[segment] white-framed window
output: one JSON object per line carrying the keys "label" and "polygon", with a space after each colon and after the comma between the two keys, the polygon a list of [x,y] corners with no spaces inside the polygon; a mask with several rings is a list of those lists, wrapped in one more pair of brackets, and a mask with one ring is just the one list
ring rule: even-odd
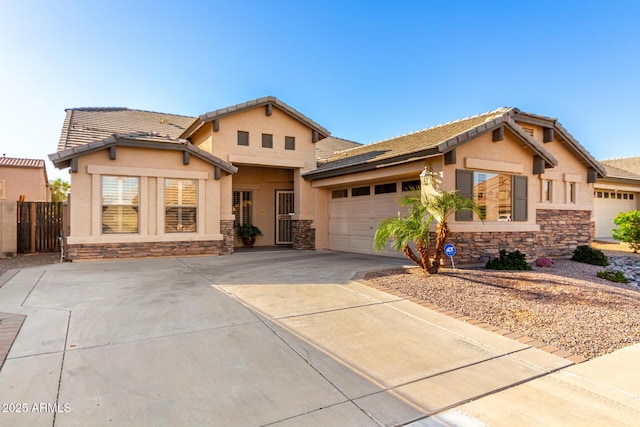
{"label": "white-framed window", "polygon": [[474,172],[473,189],[473,198],[480,209],[482,219],[486,221],[512,221],[512,184],[511,175],[485,172]]}
{"label": "white-framed window", "polygon": [[569,182],[568,189],[569,195],[568,199],[569,203],[574,204],[576,203],[577,197],[577,184],[574,182]]}
{"label": "white-framed window", "polygon": [[134,234],[139,232],[139,197],[140,179],[136,177],[112,176],[102,176],[102,234]]}
{"label": "white-framed window", "polygon": [[5,192],[6,186],[6,181],[4,180],[0,180],[0,200],[6,199],[6,190]]}
{"label": "white-framed window", "polygon": [[234,227],[238,227],[245,224],[252,224],[252,191],[237,190],[233,190],[233,213],[235,216]]}
{"label": "white-framed window", "polygon": [[528,221],[528,180],[526,176],[514,175],[499,173],[458,169],[456,173],[456,189],[463,197],[473,200],[478,207],[480,215],[467,211],[456,212],[456,221],[477,221],[482,220],[492,222]]}
{"label": "white-framed window", "polygon": [[197,232],[197,183],[195,180],[181,179],[165,179],[165,233]]}
{"label": "white-framed window", "polygon": [[552,202],[553,184],[551,180],[542,180],[542,202]]}

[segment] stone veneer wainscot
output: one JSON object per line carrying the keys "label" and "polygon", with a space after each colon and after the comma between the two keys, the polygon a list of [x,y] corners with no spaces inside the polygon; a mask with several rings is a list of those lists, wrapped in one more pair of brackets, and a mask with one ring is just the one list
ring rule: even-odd
{"label": "stone veneer wainscot", "polygon": [[[536,221],[540,226],[540,232],[482,232],[482,224],[478,224],[478,232],[452,232],[447,242],[456,245],[457,253],[454,259],[457,264],[472,264],[485,263],[489,260],[498,256],[500,248],[509,251],[518,250],[526,255],[530,259],[544,256],[549,257],[570,257],[578,245],[588,245],[591,241],[591,211],[579,210],[544,210],[538,209],[536,213]],[[436,235],[432,234],[432,246]],[[448,259],[442,260],[447,266]]]}

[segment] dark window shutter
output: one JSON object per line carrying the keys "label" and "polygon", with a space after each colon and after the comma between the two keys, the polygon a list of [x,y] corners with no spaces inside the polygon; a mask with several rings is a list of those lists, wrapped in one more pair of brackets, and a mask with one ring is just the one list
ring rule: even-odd
{"label": "dark window shutter", "polygon": [[513,190],[513,196],[512,217],[513,221],[527,221],[528,217],[528,181],[527,176],[513,176],[512,182]]}
{"label": "dark window shutter", "polygon": [[[463,197],[467,199],[473,199],[473,171],[463,170],[456,170],[456,191]],[[473,221],[473,215],[472,211],[457,211],[454,218],[458,221]]]}

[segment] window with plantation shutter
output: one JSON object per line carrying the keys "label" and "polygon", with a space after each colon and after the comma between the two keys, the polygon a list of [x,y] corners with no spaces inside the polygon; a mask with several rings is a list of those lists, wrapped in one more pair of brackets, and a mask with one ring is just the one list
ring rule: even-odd
{"label": "window with plantation shutter", "polygon": [[165,179],[165,233],[197,232],[197,199],[196,180],[172,179]]}
{"label": "window with plantation shutter", "polygon": [[139,177],[102,176],[102,233],[107,234],[127,234],[138,233],[139,215]]}

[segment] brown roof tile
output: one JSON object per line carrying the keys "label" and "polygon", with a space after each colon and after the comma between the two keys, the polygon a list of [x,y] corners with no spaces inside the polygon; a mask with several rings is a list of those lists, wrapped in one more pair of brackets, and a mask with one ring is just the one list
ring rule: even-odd
{"label": "brown roof tile", "polygon": [[66,110],[67,114],[64,122],[58,147],[58,151],[82,145],[95,141],[100,141],[114,134],[121,133],[141,132],[151,134],[156,134],[173,138],[178,138],[183,131],[196,120],[192,117],[124,108],[76,108]]}
{"label": "brown roof tile", "polygon": [[318,141],[315,146],[316,150],[316,158],[320,161],[324,161],[333,155],[337,152],[349,149],[360,147],[362,144],[352,141],[331,136]]}
{"label": "brown roof tile", "polygon": [[441,143],[464,132],[472,129],[481,124],[503,116],[510,109],[500,108],[499,109],[486,113],[462,119],[376,142],[336,153],[328,158],[327,162],[318,169],[334,169],[358,163],[383,160],[418,151],[436,147]]}
{"label": "brown roof tile", "polygon": [[640,155],[635,157],[630,157],[614,159],[601,160],[600,163],[603,164],[607,171],[607,177],[616,178],[636,180],[640,180]]}
{"label": "brown roof tile", "polygon": [[558,162],[546,149],[518,126],[511,117],[516,109],[502,107],[493,111],[473,116],[392,138],[335,153],[316,169],[305,174],[308,179],[318,179],[345,173],[371,169],[383,165],[416,160],[445,153],[485,132],[492,130],[502,125],[506,126],[528,145],[536,154],[541,156],[549,166],[555,166]]}
{"label": "brown roof tile", "polygon": [[0,157],[0,166],[12,167],[35,168],[45,168],[45,164],[44,160],[38,159],[13,158],[9,157],[6,157],[2,156],[4,157]]}

